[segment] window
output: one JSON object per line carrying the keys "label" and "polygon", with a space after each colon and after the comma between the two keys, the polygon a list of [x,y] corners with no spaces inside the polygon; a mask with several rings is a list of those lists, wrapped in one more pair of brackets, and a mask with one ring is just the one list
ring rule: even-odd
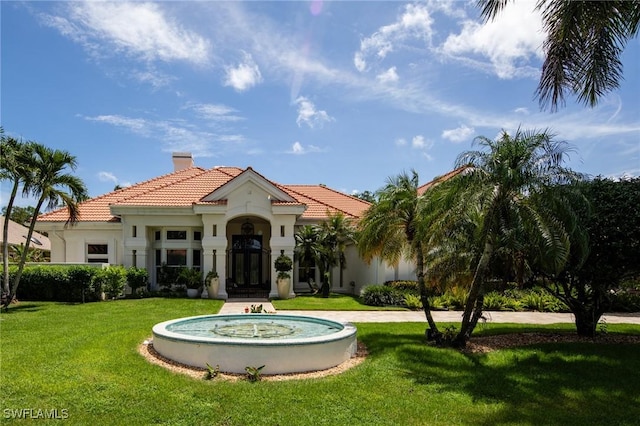
{"label": "window", "polygon": [[201,241],[202,237],[202,233],[199,231],[194,231],[194,241]]}
{"label": "window", "polygon": [[167,240],[186,240],[187,238],[187,232],[183,230],[179,231],[167,231]]}
{"label": "window", "polygon": [[285,227],[283,224],[280,228],[280,233],[281,237],[285,237]]}
{"label": "window", "polygon": [[88,244],[87,249],[86,258],[88,263],[109,263],[108,254],[108,244]]}
{"label": "window", "polygon": [[137,226],[132,226],[132,237],[137,237]]}
{"label": "window", "polygon": [[159,231],[155,231],[155,241],[160,241],[161,239],[161,232]]}
{"label": "window", "polygon": [[192,256],[193,255],[192,263],[193,269],[195,269],[200,270],[201,264],[202,255],[201,254],[201,250],[193,250]]}
{"label": "window", "polygon": [[170,266],[187,266],[187,249],[167,249],[167,259],[166,263]]}

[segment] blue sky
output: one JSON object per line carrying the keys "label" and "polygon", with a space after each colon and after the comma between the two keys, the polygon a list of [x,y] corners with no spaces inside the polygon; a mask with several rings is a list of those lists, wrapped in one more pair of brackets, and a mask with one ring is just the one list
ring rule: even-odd
{"label": "blue sky", "polygon": [[[534,96],[542,59],[541,45],[544,38],[533,1],[520,1],[510,5],[495,23],[481,24],[473,1],[377,2],[336,1],[288,2],[1,2],[1,122],[6,134],[65,150],[78,157],[78,173],[94,196],[172,171],[171,152],[192,151],[197,166],[250,166],[273,181],[286,184],[323,184],[348,193],[379,189],[389,177],[414,168],[423,183],[450,170],[459,153],[471,149],[474,136],[496,137],[502,129],[549,129],[576,148],[568,165],[582,173],[615,177],[640,174],[640,39],[629,41],[623,59],[625,79],[619,89],[605,97],[595,109],[577,105],[572,97],[557,113],[541,111]],[[6,204],[8,187],[3,183],[1,206]]]}

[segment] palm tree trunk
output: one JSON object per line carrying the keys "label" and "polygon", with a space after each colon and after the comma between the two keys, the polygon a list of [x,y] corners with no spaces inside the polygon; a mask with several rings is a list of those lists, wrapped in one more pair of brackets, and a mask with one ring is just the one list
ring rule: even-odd
{"label": "palm tree trunk", "polygon": [[[489,261],[493,253],[493,245],[490,241],[490,237],[488,236],[485,243],[484,248],[476,269],[468,296],[465,305],[460,331],[451,344],[457,347],[464,348],[482,312],[483,296],[483,290],[484,276],[488,267]],[[475,317],[475,322],[471,320]]]}
{"label": "palm tree trunk", "polygon": [[38,201],[32,217],[25,243],[25,246],[18,265],[18,269],[13,284],[10,288],[10,291],[5,301],[4,306],[7,310],[10,304],[16,296],[21,277],[26,261],[32,236],[35,228],[37,217],[39,215],[40,209],[45,199],[43,195]]}
{"label": "palm tree trunk", "polygon": [[426,332],[427,340],[434,340],[439,345],[442,341],[442,333],[440,333],[434,320],[431,312],[429,298],[424,276],[424,261],[420,245],[417,250],[416,263],[417,275],[421,301],[427,322],[428,322],[429,327]]}
{"label": "palm tree trunk", "polygon": [[4,237],[2,242],[3,258],[3,294],[7,296],[10,292],[9,273],[9,256],[8,249],[9,245],[8,232],[10,218],[10,215],[17,192],[18,188],[18,182],[15,182],[13,186],[6,210],[6,216],[4,217],[3,232]]}

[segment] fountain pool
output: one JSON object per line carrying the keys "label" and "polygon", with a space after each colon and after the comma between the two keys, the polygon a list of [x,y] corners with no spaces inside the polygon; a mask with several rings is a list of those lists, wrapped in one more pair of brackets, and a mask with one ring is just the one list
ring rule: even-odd
{"label": "fountain pool", "polygon": [[190,317],[171,320],[156,324],[153,328],[153,348],[163,356],[183,364],[204,368],[208,364],[212,366],[220,365],[220,371],[232,373],[244,373],[247,366],[258,367],[264,365],[263,374],[282,374],[324,370],[338,365],[355,355],[357,346],[355,326],[314,317],[274,314],[242,314],[238,315],[210,315]]}

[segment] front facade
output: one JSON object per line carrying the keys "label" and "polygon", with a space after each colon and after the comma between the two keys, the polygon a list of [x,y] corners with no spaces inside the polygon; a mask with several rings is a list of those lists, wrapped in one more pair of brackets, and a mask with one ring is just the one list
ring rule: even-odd
{"label": "front facade", "polygon": [[[158,289],[163,268],[190,267],[204,272],[217,271],[222,284],[217,297],[225,299],[236,294],[263,294],[269,297],[277,297],[275,258],[282,253],[293,258],[295,244],[294,233],[303,225],[319,223],[327,218],[327,214],[339,212],[356,222],[369,206],[367,202],[320,185],[283,185],[272,182],[251,168],[217,167],[208,170],[193,166],[190,154],[174,154],[174,172],[80,203],[80,220],[73,227],[64,227],[68,216],[65,209],[41,215],[38,220],[38,229],[49,233],[52,262],[98,262],[145,268],[150,272],[151,289]],[[332,291],[357,292],[365,285],[381,283],[385,280],[416,277],[409,267],[390,269],[380,262],[365,263],[359,257],[353,244],[346,250],[347,266],[341,275],[337,268],[331,272]],[[295,262],[292,277],[292,297],[296,291],[308,291],[308,278],[320,282],[317,269],[313,267],[308,276]]]}

